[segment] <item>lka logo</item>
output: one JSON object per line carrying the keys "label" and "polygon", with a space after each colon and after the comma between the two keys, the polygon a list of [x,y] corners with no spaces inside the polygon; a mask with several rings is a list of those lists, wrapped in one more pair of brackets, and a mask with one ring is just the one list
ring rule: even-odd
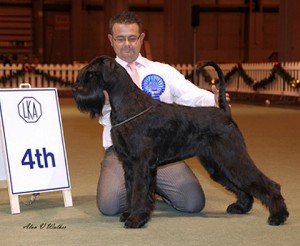
{"label": "lka logo", "polygon": [[42,108],[40,103],[33,97],[25,97],[19,102],[18,107],[18,111],[19,115],[25,122],[30,123],[35,123],[39,120],[42,115]]}

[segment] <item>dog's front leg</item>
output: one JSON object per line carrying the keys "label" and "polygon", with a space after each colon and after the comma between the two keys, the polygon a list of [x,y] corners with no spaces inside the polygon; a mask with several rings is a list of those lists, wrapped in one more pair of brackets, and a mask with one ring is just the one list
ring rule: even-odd
{"label": "dog's front leg", "polygon": [[126,193],[127,207],[128,207],[126,211],[123,212],[120,218],[121,223],[122,222],[125,222],[130,215],[131,211],[131,203],[132,191],[133,175],[133,171],[132,167],[133,167],[130,161],[124,161],[123,159],[123,164],[125,183]]}
{"label": "dog's front leg", "polygon": [[132,191],[128,191],[128,198],[130,199],[129,204],[129,211],[124,215],[128,218],[125,221],[125,228],[139,228],[146,224],[150,218],[150,215],[153,209],[154,205],[154,193],[156,174],[156,168],[150,168],[149,162],[145,161],[143,162],[137,162],[133,163],[133,170],[132,168],[133,174],[133,179],[129,182],[127,186]]}

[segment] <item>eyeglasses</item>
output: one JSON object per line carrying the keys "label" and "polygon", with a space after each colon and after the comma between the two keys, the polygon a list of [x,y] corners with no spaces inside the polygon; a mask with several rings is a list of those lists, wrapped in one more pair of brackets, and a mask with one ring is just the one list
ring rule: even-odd
{"label": "eyeglasses", "polygon": [[120,36],[112,39],[117,43],[120,44],[122,44],[126,43],[127,40],[130,44],[135,44],[140,38],[141,34],[138,36],[128,36],[130,37]]}

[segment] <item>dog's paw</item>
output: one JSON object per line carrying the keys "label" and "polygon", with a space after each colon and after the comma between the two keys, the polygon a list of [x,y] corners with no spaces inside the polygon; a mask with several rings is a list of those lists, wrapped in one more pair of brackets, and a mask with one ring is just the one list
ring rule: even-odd
{"label": "dog's paw", "polygon": [[275,214],[269,216],[268,220],[268,224],[271,225],[277,226],[280,225],[284,224],[284,223],[289,215],[289,212],[287,211],[283,211],[283,212]]}
{"label": "dog's paw", "polygon": [[119,220],[121,221],[119,222],[125,222],[130,215],[130,212],[128,211],[126,211],[121,214],[123,215],[121,215]]}
{"label": "dog's paw", "polygon": [[245,208],[245,207],[238,203],[233,203],[227,207],[227,213],[234,214],[244,214],[248,212],[250,210]]}
{"label": "dog's paw", "polygon": [[149,214],[143,213],[145,214],[135,215],[136,216],[130,215],[125,222],[124,227],[127,228],[140,228],[144,226],[149,220],[150,218]]}

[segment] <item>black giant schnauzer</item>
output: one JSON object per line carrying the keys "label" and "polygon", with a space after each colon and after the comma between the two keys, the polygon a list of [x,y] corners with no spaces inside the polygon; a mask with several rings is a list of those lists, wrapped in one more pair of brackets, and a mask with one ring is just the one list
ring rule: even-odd
{"label": "black giant schnauzer", "polygon": [[237,201],[228,206],[227,212],[233,214],[243,214],[248,212],[252,207],[254,197],[258,198],[269,210],[268,224],[273,225],[279,225],[284,223],[289,214],[285,203],[280,191],[280,185],[266,177],[255,165],[248,153],[242,134],[231,116],[230,108],[225,98],[225,83],[222,71],[215,63],[209,61],[206,65],[214,66],[220,79],[219,98],[219,107],[190,107],[172,104],[168,104],[157,101],[142,91],[135,85],[125,69],[112,58],[107,56],[101,56],[95,58],[79,72],[73,91],[76,103],[80,111],[89,113],[91,117],[100,116],[105,100],[104,90],[108,93],[111,107],[111,121],[112,125],[111,134],[113,144],[119,158],[123,163],[125,174],[125,184],[127,191],[128,210],[121,215],[120,220],[125,223],[125,228],[140,228],[150,219],[150,215],[154,207],[154,195],[156,183],[156,172],[157,166],[185,159],[193,156],[197,156],[210,175],[213,180],[219,183],[237,196]]}

